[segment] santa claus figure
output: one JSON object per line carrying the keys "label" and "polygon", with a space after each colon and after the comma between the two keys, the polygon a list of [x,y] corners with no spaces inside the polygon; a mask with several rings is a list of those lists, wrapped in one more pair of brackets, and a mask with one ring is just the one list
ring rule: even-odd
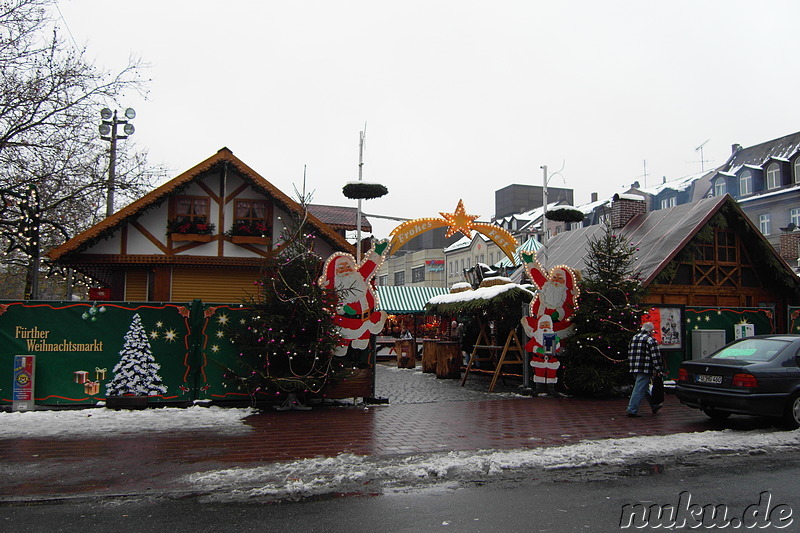
{"label": "santa claus figure", "polygon": [[525,347],[527,351],[532,352],[530,363],[534,372],[533,380],[537,394],[548,394],[558,396],[555,387],[558,381],[557,372],[561,364],[558,358],[558,354],[560,350],[560,339],[553,329],[553,322],[548,315],[542,315],[532,328],[530,321],[523,320],[522,324],[526,334],[530,339]]}
{"label": "santa claus figure", "polygon": [[323,275],[318,282],[321,287],[336,291],[339,300],[334,319],[339,328],[342,339],[334,354],[338,356],[345,356],[350,345],[355,349],[367,349],[371,334],[378,334],[382,329],[387,316],[386,312],[376,310],[376,297],[371,281],[383,260],[382,255],[389,243],[384,240],[376,243],[357,266],[354,256],[339,251],[331,255],[326,263]]}
{"label": "santa claus figure", "polygon": [[533,254],[522,253],[521,256],[530,277],[538,289],[536,296],[531,304],[531,317],[525,317],[531,321],[530,327],[533,327],[541,316],[548,315],[552,321],[553,329],[562,339],[572,333],[572,320],[577,302],[577,291],[575,285],[577,276],[573,270],[565,266],[559,266],[552,268],[549,274],[540,264]]}

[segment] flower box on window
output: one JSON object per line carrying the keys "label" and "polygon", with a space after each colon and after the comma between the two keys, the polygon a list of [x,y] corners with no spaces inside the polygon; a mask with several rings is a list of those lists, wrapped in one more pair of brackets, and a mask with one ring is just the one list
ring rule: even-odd
{"label": "flower box on window", "polygon": [[271,229],[264,221],[240,220],[236,220],[226,234],[230,238],[231,242],[238,244],[242,243],[263,244],[269,244],[271,241],[270,237],[271,233]]}
{"label": "flower box on window", "polygon": [[270,238],[265,236],[243,235],[230,235],[231,242],[238,244],[259,244],[268,245],[270,242]]}
{"label": "flower box on window", "polygon": [[168,222],[167,232],[171,237],[173,241],[185,241],[208,242],[214,239],[213,234],[215,227],[214,223],[207,223],[204,218],[192,218],[180,217]]}
{"label": "flower box on window", "polygon": [[178,242],[186,241],[203,242],[209,242],[213,240],[214,236],[210,234],[183,233],[170,233],[172,240]]}

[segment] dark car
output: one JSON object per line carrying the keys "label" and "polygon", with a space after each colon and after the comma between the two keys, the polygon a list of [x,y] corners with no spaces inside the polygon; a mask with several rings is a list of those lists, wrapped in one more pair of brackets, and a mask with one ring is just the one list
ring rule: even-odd
{"label": "dark car", "polygon": [[800,335],[764,335],[746,338],[732,342],[708,357],[686,361],[681,364],[675,393],[680,402],[687,406],[700,409],[711,418],[722,419],[734,413],[779,418],[783,425],[792,429],[800,427]]}

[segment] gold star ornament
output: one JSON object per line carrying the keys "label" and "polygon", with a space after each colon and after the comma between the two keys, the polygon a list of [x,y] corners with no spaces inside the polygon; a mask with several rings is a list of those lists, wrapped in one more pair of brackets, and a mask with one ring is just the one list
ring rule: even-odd
{"label": "gold star ornament", "polygon": [[453,213],[448,213],[440,212],[440,213],[449,226],[445,237],[448,238],[452,236],[457,232],[460,232],[467,237],[470,238],[473,230],[473,222],[479,217],[474,215],[470,215],[466,213],[463,204],[463,200],[459,200],[457,207]]}
{"label": "gold star ornament", "polygon": [[450,237],[459,232],[471,239],[473,231],[483,234],[495,243],[506,255],[511,260],[512,264],[516,263],[514,252],[518,244],[515,239],[507,230],[495,225],[475,222],[478,216],[466,214],[463,204],[463,200],[459,200],[457,207],[453,213],[440,212],[443,218],[423,218],[411,220],[402,223],[390,232],[391,239],[388,255],[392,255],[395,251],[412,239],[422,233],[436,228],[447,227],[446,237]]}

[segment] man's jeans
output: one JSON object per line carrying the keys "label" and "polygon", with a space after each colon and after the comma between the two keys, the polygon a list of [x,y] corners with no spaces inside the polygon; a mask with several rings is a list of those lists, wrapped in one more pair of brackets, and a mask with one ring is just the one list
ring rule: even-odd
{"label": "man's jeans", "polygon": [[635,373],[635,382],[634,386],[627,409],[628,413],[634,414],[638,413],[639,406],[643,398],[646,398],[651,407],[654,407],[651,397],[648,390],[649,385],[652,375],[645,373]]}

